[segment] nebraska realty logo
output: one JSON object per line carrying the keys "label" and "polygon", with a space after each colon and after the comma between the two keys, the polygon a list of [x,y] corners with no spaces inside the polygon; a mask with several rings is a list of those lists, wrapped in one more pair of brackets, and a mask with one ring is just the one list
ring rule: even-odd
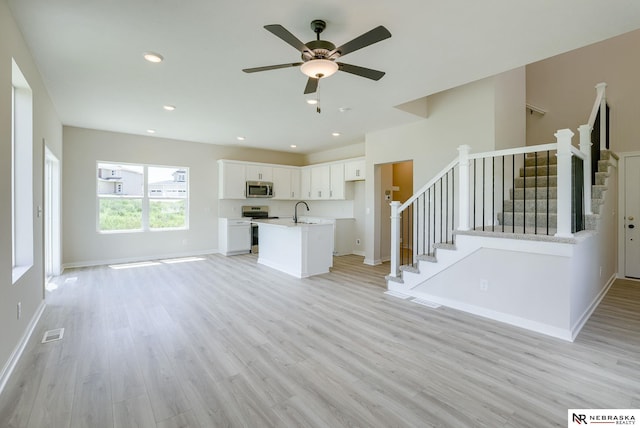
{"label": "nebraska realty logo", "polygon": [[[640,418],[640,409],[568,409],[568,427],[581,427],[587,425],[593,424],[597,426],[608,425],[635,425]],[[637,423],[640,427],[640,422]]]}

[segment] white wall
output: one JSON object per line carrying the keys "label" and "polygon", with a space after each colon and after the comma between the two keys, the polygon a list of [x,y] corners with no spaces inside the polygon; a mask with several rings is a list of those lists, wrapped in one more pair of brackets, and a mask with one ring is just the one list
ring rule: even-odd
{"label": "white wall", "polygon": [[[28,330],[30,322],[42,307],[44,294],[43,237],[43,217],[37,217],[34,212],[34,265],[12,286],[11,245],[11,105],[12,58],[14,58],[32,90],[33,96],[33,184],[34,208],[43,207],[43,184],[44,140],[52,152],[61,159],[62,151],[62,126],[40,76],[37,68],[5,2],[0,0],[0,253],[0,387],[8,364],[13,353]],[[17,305],[20,301],[22,305],[22,318],[17,320]]]}
{"label": "white wall", "polygon": [[[524,85],[524,74],[521,68],[512,71],[429,96],[429,118],[403,126],[370,133],[366,135],[366,151],[367,177],[375,177],[376,165],[413,160],[414,190],[417,190],[456,157],[458,145],[469,144],[473,153],[495,150],[497,142],[497,125],[500,130],[500,145],[506,147],[518,140],[522,145],[524,130],[524,117],[517,119],[519,114],[524,115],[522,89]],[[380,231],[381,201],[382,196],[378,190],[381,184],[379,180],[366,180],[366,234],[368,238],[366,249],[365,263],[378,265],[383,259]],[[515,118],[515,124],[502,125],[502,119]]]}
{"label": "white wall", "polygon": [[604,193],[605,204],[600,208],[598,227],[598,234],[588,239],[577,248],[571,269],[572,286],[571,291],[571,324],[572,330],[579,330],[600,300],[604,295],[617,273],[618,253],[618,178],[618,168],[614,166],[609,166],[609,176],[606,181],[607,189]]}
{"label": "white wall", "polygon": [[[218,251],[218,220],[219,212],[217,159],[231,159],[293,165],[297,165],[304,162],[302,155],[197,143],[70,127],[64,127],[63,207],[64,219],[63,265],[70,266],[101,264],[107,262],[137,260],[152,258],[205,253]],[[96,161],[139,163],[189,167],[190,178],[189,230],[101,234],[96,231]]]}
{"label": "white wall", "polygon": [[[568,333],[570,322],[569,306],[570,298],[570,257],[540,252],[526,252],[489,248],[482,248],[463,260],[414,289],[418,295],[422,294],[430,300],[473,313],[546,333],[555,336],[570,338]],[[488,286],[486,291],[481,291],[480,280],[486,281]]]}

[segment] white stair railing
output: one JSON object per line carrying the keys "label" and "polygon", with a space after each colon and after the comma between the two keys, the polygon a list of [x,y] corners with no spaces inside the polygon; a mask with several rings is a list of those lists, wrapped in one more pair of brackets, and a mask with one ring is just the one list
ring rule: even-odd
{"label": "white stair railing", "polygon": [[[391,202],[391,262],[390,277],[401,277],[401,251],[410,251],[410,264],[415,263],[418,254],[417,249],[421,249],[424,254],[430,254],[434,245],[454,236],[454,231],[467,231],[473,227],[498,231],[495,226],[496,218],[493,212],[497,203],[494,197],[490,204],[485,204],[483,198],[488,194],[497,194],[502,197],[509,192],[504,183],[497,189],[476,189],[479,182],[483,186],[494,181],[497,168],[492,166],[485,171],[484,164],[495,165],[495,159],[510,158],[512,173],[506,181],[511,183],[515,181],[516,159],[523,158],[522,167],[527,154],[548,153],[556,152],[553,156],[557,156],[557,222],[555,230],[555,237],[573,237],[572,215],[572,157],[582,160],[584,166],[590,163],[590,148],[581,145],[581,151],[572,146],[573,132],[567,128],[555,132],[556,142],[548,144],[474,154],[469,153],[471,147],[464,145],[458,148],[459,156],[403,204],[397,201]],[[443,216],[443,206],[449,209],[453,204],[443,201],[442,188],[453,189],[456,206],[448,218],[431,218],[437,215]],[[437,185],[457,169],[456,185]],[[401,237],[411,235],[413,248],[401,248]],[[429,227],[432,223],[438,229],[448,228],[444,233],[435,231],[418,233],[415,232]],[[411,233],[403,233],[401,226],[404,214],[408,215],[405,224],[411,228]],[[420,242],[421,235],[435,236],[426,243]],[[440,208],[440,212],[436,209],[425,208],[428,214],[421,214],[427,204]],[[537,187],[534,192],[535,204],[539,201]],[[502,166],[502,181],[505,182],[504,172],[507,168]],[[431,194],[431,189],[440,189],[440,193]],[[429,217],[428,225],[420,225]],[[501,231],[505,231],[504,218]],[[585,190],[583,198],[588,194]]]}
{"label": "white stair railing", "polygon": [[591,135],[597,116],[600,115],[600,129],[598,130],[600,135],[600,142],[606,141],[607,130],[606,115],[606,95],[605,93],[607,84],[603,82],[596,85],[596,98],[589,118],[587,124],[581,125],[578,129],[580,141],[580,150],[584,153],[589,153],[589,158],[585,161],[584,184],[585,214],[592,214],[591,198],[592,186],[591,178],[592,174],[591,150],[592,142]]}

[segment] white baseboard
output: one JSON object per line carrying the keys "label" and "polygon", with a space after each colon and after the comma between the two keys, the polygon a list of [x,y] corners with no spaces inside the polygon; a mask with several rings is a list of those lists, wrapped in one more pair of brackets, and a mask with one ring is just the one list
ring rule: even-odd
{"label": "white baseboard", "polygon": [[63,268],[76,268],[116,264],[140,262],[163,259],[200,256],[219,253],[219,249],[209,249],[211,250],[195,251],[191,252],[171,253],[158,255],[134,257],[129,258],[96,260],[73,262],[63,264]]}
{"label": "white baseboard", "polygon": [[355,255],[364,257],[365,256],[365,252],[363,251],[353,251],[352,254]]}
{"label": "white baseboard", "polygon": [[575,339],[590,317],[607,293],[617,278],[617,274],[615,272],[609,279],[598,295],[594,299],[581,316],[572,327],[571,331],[572,337],[571,341],[575,340]]}
{"label": "white baseboard", "polygon": [[571,333],[568,328],[562,328],[517,316],[461,302],[457,300],[449,299],[423,293],[412,293],[416,297],[421,297],[432,302],[468,313],[508,324],[545,335],[572,342]]}
{"label": "white baseboard", "polygon": [[366,259],[366,257],[363,263],[367,265],[376,266],[382,264],[382,261],[378,259],[376,260],[370,259]]}
{"label": "white baseboard", "polygon": [[0,373],[0,394],[1,394],[8,381],[28,342],[46,306],[44,299],[40,304],[28,325],[22,337],[5,365]]}

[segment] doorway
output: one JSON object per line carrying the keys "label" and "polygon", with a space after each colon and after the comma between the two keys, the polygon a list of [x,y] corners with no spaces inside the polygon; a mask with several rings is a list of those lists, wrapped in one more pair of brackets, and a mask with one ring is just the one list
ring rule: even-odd
{"label": "doorway", "polygon": [[[413,194],[413,160],[399,162],[379,165],[380,173],[380,188],[376,190],[381,194],[379,211],[380,225],[379,233],[380,239],[380,257],[382,261],[386,261],[390,260],[391,250],[391,212],[390,203],[393,201],[406,202]],[[401,243],[407,243],[412,241],[407,237],[401,237]],[[404,248],[404,250],[411,251],[411,249]]]}
{"label": "doorway", "polygon": [[60,214],[61,200],[61,182],[59,161],[55,155],[45,146],[44,185],[44,255],[45,277],[47,280],[53,276],[57,276],[61,274],[61,218]]}

